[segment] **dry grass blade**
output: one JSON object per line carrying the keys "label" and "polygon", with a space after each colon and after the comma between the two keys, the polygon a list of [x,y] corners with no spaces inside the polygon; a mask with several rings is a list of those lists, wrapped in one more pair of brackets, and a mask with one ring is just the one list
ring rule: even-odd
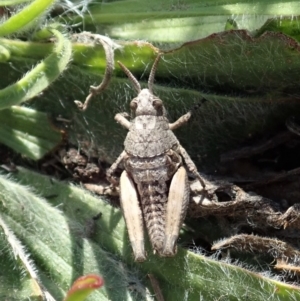
{"label": "dry grass blade", "polygon": [[297,266],[289,263],[283,260],[277,260],[277,262],[275,266],[274,267],[275,269],[280,270],[286,271],[298,274],[300,273],[300,266]]}
{"label": "dry grass blade", "polygon": [[154,290],[157,301],[163,301],[165,300],[161,291],[159,284],[157,280],[154,276],[153,274],[148,274],[148,276],[150,280],[153,290]]}

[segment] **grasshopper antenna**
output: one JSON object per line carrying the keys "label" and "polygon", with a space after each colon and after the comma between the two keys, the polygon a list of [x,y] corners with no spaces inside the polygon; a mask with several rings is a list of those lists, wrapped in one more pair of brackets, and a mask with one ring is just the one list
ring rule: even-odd
{"label": "grasshopper antenna", "polygon": [[119,61],[118,62],[119,65],[123,71],[128,77],[131,81],[136,91],[139,93],[141,92],[141,87],[139,82],[138,81],[130,71]]}
{"label": "grasshopper antenna", "polygon": [[148,82],[148,87],[151,94],[153,94],[153,87],[155,74],[157,67],[159,61],[161,57],[161,53],[160,55],[159,53],[155,60],[152,67],[149,77]]}

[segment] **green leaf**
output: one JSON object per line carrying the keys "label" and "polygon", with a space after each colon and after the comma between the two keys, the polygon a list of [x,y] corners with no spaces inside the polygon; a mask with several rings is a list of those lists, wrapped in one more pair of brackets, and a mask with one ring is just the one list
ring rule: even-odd
{"label": "green leaf", "polygon": [[233,19],[237,28],[252,31],[259,29],[270,17],[278,17],[279,21],[285,16],[291,16],[291,20],[296,16],[300,14],[300,7],[298,1],[278,1],[274,0],[256,1],[236,1],[232,0],[226,1],[196,1],[192,0],[178,1],[167,1],[161,2],[160,0],[146,1],[122,0],[124,1],[110,1],[96,3],[90,6],[88,11],[84,16],[70,15],[66,20],[64,16],[59,18],[61,23],[67,22],[79,26],[84,23],[85,29],[99,33],[104,32],[113,38],[126,40],[143,39],[156,43],[181,43],[205,37],[209,35],[225,30],[228,19]]}
{"label": "green leaf", "polygon": [[91,13],[98,13],[108,17],[111,14],[116,14],[124,16],[118,22],[123,23],[127,14],[130,13],[140,15],[140,19],[144,18],[147,13],[149,16],[154,15],[158,17],[166,18],[168,15],[181,17],[201,14],[202,15],[219,15],[258,14],[262,15],[265,14],[282,16],[283,15],[296,15],[300,13],[300,7],[298,1],[278,0],[269,0],[261,1],[245,0],[239,1],[231,0],[209,1],[202,0],[202,1],[189,0],[173,2],[175,1],[166,1],[163,3],[159,0],[154,0],[150,2],[145,0],[136,1],[134,0],[124,0],[117,2],[113,0],[110,0],[101,5],[96,3],[90,7]]}
{"label": "green leaf", "polygon": [[34,0],[3,0],[0,2],[0,6],[6,6],[13,5],[26,2],[32,1]]}
{"label": "green leaf", "polygon": [[9,109],[1,110],[0,115],[1,124],[0,125],[0,142],[12,148],[13,150],[34,160],[38,160],[51,151],[61,143],[62,139],[62,133],[52,125],[47,114],[28,108],[14,106]]}
{"label": "green leaf", "polygon": [[[50,295],[45,289],[41,287],[36,272],[36,268],[23,246],[6,224],[0,214],[0,233],[1,257],[3,261],[0,260],[1,268],[0,275],[1,283],[6,285],[7,290],[12,285],[10,276],[14,280],[13,287],[12,292],[8,297],[13,299],[14,299],[16,289],[18,286],[18,300],[25,299],[30,296],[33,300],[40,300],[44,294]],[[8,275],[6,267],[14,265],[12,274]],[[8,296],[7,293],[3,293],[0,288],[0,296],[6,299]]]}
{"label": "green leaf", "polygon": [[41,296],[41,291],[39,291],[38,287],[35,280],[28,273],[25,267],[15,255],[13,251],[13,248],[7,239],[7,236],[2,226],[0,226],[0,267],[1,265],[0,274],[0,300],[7,300],[16,301],[25,300],[31,297],[33,301],[40,300]]}
{"label": "green leaf", "polygon": [[291,37],[292,37],[299,42],[300,40],[300,31],[299,22],[300,18],[299,16],[295,16],[291,17],[285,16],[287,17],[277,18],[272,18],[268,19],[262,27],[256,31],[254,36],[256,37],[260,36],[266,32],[278,32],[283,33]]}
{"label": "green leaf", "polygon": [[[258,38],[252,38],[247,32],[238,30],[219,33],[209,37],[185,44],[181,47],[165,53],[157,68],[156,77],[155,92],[164,102],[171,121],[175,120],[189,110],[204,97],[209,101],[195,112],[187,125],[176,131],[178,138],[203,171],[218,162],[220,154],[234,148],[250,136],[254,137],[263,131],[271,131],[278,128],[278,124],[283,124],[290,115],[300,113],[300,104],[297,98],[293,97],[298,88],[300,54],[297,42],[280,33],[268,33]],[[121,153],[126,132],[114,120],[114,113],[129,111],[129,101],[136,96],[127,79],[116,77],[124,75],[117,65],[114,72],[115,77],[106,91],[92,100],[90,108],[84,113],[79,112],[73,101],[77,99],[84,99],[91,84],[100,82],[106,63],[102,47],[91,43],[86,44],[77,42],[73,44],[74,57],[72,64],[63,77],[44,92],[42,102],[38,99],[31,105],[36,109],[45,112],[52,112],[55,116],[62,115],[73,122],[69,130],[69,139],[73,144],[81,146],[88,153],[93,145],[98,154],[110,163]],[[145,85],[155,54],[159,50],[147,42],[125,42],[122,51],[116,50],[115,59],[123,62],[140,81]],[[49,50],[49,45],[16,41],[8,41],[3,38],[2,42],[11,54],[11,59],[21,67],[20,60],[32,62],[32,57],[43,57]],[[12,68],[2,66],[6,74],[13,74]],[[2,85],[8,79],[3,78]]]}
{"label": "green leaf", "polygon": [[10,58],[10,53],[8,49],[1,45],[0,46],[0,62],[4,62],[9,60]]}
{"label": "green leaf", "polygon": [[26,6],[20,11],[14,15],[9,18],[4,22],[0,26],[0,36],[5,36],[25,29],[23,27],[27,27],[31,24],[36,21],[36,19],[43,15],[47,10],[50,6],[54,4],[56,0],[36,0]]}
{"label": "green leaf", "polygon": [[[74,280],[83,275],[92,273],[102,275],[105,280],[105,285],[102,290],[97,290],[89,296],[88,300],[102,301],[115,300],[141,300],[143,293],[145,289],[138,279],[136,271],[128,269],[128,267],[106,249],[105,251],[92,237],[101,235],[97,227],[97,233],[93,233],[93,216],[97,215],[102,209],[110,214],[105,216],[105,221],[102,236],[113,247],[117,241],[111,239],[112,232],[117,232],[116,226],[119,230],[117,234],[120,238],[119,246],[123,246],[124,222],[118,225],[121,215],[119,211],[112,208],[99,199],[93,198],[90,194],[71,185],[61,183],[62,186],[53,186],[54,182],[48,177],[37,178],[31,177],[32,181],[40,180],[43,187],[43,195],[56,200],[60,199],[56,205],[51,205],[43,198],[34,194],[24,185],[17,184],[1,175],[0,180],[0,215],[5,222],[27,249],[36,266],[37,272],[44,287],[58,300],[62,300]],[[74,214],[76,210],[80,210],[82,218],[78,221]],[[131,291],[129,283],[136,283],[137,291]],[[149,293],[145,293],[148,299],[151,300]],[[100,200],[102,208],[98,208]],[[33,172],[32,176],[38,175]],[[64,213],[65,209],[69,213]]]}
{"label": "green leaf", "polygon": [[[179,248],[178,254],[173,258],[161,258],[149,252],[148,260],[141,264],[133,263],[132,254],[123,219],[119,210],[111,207],[100,199],[93,196],[79,188],[53,180],[19,167],[19,172],[14,176],[24,185],[33,187],[38,193],[51,194],[48,200],[52,206],[44,201],[31,196],[29,201],[22,192],[22,199],[18,198],[18,192],[23,190],[22,186],[7,182],[5,178],[0,178],[2,209],[5,213],[4,219],[32,252],[33,258],[50,274],[52,279],[59,279],[60,285],[66,283],[66,279],[70,279],[70,272],[80,270],[84,273],[100,273],[106,281],[105,290],[107,294],[113,294],[115,288],[124,287],[129,279],[121,272],[117,280],[113,274],[108,275],[108,270],[114,270],[117,263],[125,262],[133,270],[138,271],[139,276],[142,280],[148,273],[152,273],[158,280],[166,300],[202,300],[212,301],[224,296],[229,300],[241,300],[242,296],[248,296],[251,300],[264,301],[271,296],[276,300],[297,300],[300,296],[300,291],[299,287],[288,285],[225,262],[219,262],[206,257]],[[95,225],[92,236],[82,232],[85,223],[101,211],[102,215]],[[23,207],[21,219],[20,214],[20,201]],[[117,300],[117,294],[114,294],[113,300]],[[63,214],[57,210],[58,206],[62,210]],[[127,300],[125,296],[121,300]]]}
{"label": "green leaf", "polygon": [[[166,42],[159,47],[167,50],[157,72],[156,79],[161,85],[155,86],[155,92],[164,100],[172,121],[188,110],[204,96],[209,101],[193,118],[187,127],[178,131],[178,138],[195,158],[203,157],[210,167],[209,156],[218,157],[219,153],[262,131],[276,129],[290,115],[299,113],[299,101],[293,97],[298,91],[299,65],[299,47],[296,41],[299,37],[297,21],[293,22],[294,14],[300,14],[298,1],[242,1],[224,0],[213,2],[188,0],[183,2],[129,1],[99,1],[89,6],[88,14],[77,16],[70,14],[71,24],[79,23],[87,29],[94,28],[115,37],[138,39],[124,44],[124,50],[116,55],[139,79],[145,81],[155,54],[160,51],[149,44],[139,42],[142,38],[156,42]],[[106,286],[90,296],[88,300],[151,300],[148,284],[140,284],[139,279],[145,280],[147,273],[153,273],[157,279],[167,300],[243,300],[247,298],[254,300],[299,300],[299,288],[273,280],[224,262],[220,262],[180,249],[176,258],[165,259],[149,254],[149,260],[143,264],[133,263],[131,248],[120,211],[77,187],[19,168],[19,172],[13,176],[23,183],[19,184],[0,176],[0,216],[30,253],[37,267],[38,274],[43,284],[60,301],[73,280],[86,273],[96,273],[104,275]],[[109,89],[95,100],[86,113],[78,112],[72,101],[85,96],[90,84],[100,79],[92,74],[102,74],[105,66],[105,60],[101,47],[84,43],[73,43],[74,61],[62,79],[47,90],[43,90],[65,69],[71,56],[70,43],[60,33],[53,31],[57,38],[56,46],[46,43],[1,40],[0,58],[2,70],[1,85],[12,83],[11,79],[25,70],[24,65],[32,64],[49,55],[18,83],[1,91],[5,97],[4,107],[26,100],[43,92],[43,102],[38,97],[32,106],[55,115],[62,114],[72,122],[68,140],[90,150],[95,144],[99,153],[112,161],[122,148],[125,132],[113,121],[113,115],[118,112],[128,111],[129,100],[135,96],[126,79],[114,78]],[[0,229],[1,262],[0,283],[5,283],[5,290],[0,291],[1,299],[18,300],[31,298],[29,287],[36,283],[24,275],[24,270],[12,258],[6,232]],[[41,6],[32,7],[30,20],[23,12],[34,3],[39,4],[43,1],[35,1],[0,26],[0,33],[18,32],[39,19],[40,14],[32,15],[38,10],[42,14]],[[48,76],[43,65],[52,55],[53,60],[47,62],[50,69],[60,62],[61,70]],[[284,14],[290,15],[282,24],[270,19],[270,14],[280,17]],[[232,25],[234,29],[242,28],[252,31],[252,34],[236,30],[222,33]],[[36,35],[38,39],[50,37],[44,29]],[[99,209],[103,214],[99,221],[92,218],[99,215]],[[174,42],[186,45],[175,49]],[[65,61],[58,59],[62,53],[66,57]],[[33,186],[38,195],[27,189]],[[292,38],[279,33],[281,29]],[[117,67],[115,75],[121,74]],[[39,298],[40,294],[36,293],[32,296]]]}
{"label": "green leaf", "polygon": [[46,88],[65,70],[71,58],[72,53],[70,41],[66,38],[58,31],[53,29],[52,31],[57,40],[52,53],[45,59],[30,71],[20,80],[16,83],[11,85],[4,89],[0,90],[0,109],[8,108],[13,105],[19,104],[34,97]]}

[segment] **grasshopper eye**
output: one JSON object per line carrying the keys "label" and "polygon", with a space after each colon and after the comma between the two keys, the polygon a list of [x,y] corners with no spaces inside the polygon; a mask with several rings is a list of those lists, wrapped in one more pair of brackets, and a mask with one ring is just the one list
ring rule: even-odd
{"label": "grasshopper eye", "polygon": [[137,106],[137,102],[134,98],[130,103],[130,106],[131,110],[136,110]]}
{"label": "grasshopper eye", "polygon": [[162,107],[162,100],[158,99],[160,98],[156,98],[152,101],[154,102],[152,103],[155,108],[158,108]]}

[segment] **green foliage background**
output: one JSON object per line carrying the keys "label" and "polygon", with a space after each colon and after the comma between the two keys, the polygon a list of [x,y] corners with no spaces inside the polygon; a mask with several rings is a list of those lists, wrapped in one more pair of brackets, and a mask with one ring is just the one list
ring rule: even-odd
{"label": "green foliage background", "polygon": [[[47,118],[60,116],[72,121],[67,131],[69,141],[88,154],[96,155],[111,163],[121,151],[125,132],[114,121],[113,117],[116,112],[128,111],[128,104],[134,93],[116,64],[110,87],[102,94],[95,98],[86,112],[80,112],[74,104],[74,99],[84,99],[90,86],[101,81],[106,65],[103,47],[92,40],[77,39],[72,35],[83,30],[110,36],[120,47],[115,50],[115,59],[123,62],[141,82],[146,82],[153,61],[159,51],[165,53],[157,71],[155,92],[163,99],[172,121],[183,114],[204,97],[209,100],[194,116],[189,125],[175,133],[202,170],[212,171],[221,153],[234,147],[249,137],[268,131],[275,131],[288,117],[299,113],[299,25],[300,5],[298,1],[128,1],[93,1],[8,0],[0,2],[2,17],[0,28],[0,142],[31,160],[38,160],[58,147],[64,137]],[[176,258],[162,259],[149,253],[149,260],[142,264],[134,264],[124,223],[119,209],[111,207],[106,201],[92,195],[79,187],[18,167],[18,172],[6,174],[3,170],[0,180],[0,297],[5,300],[62,300],[71,284],[79,276],[89,273],[100,273],[105,280],[105,287],[91,295],[87,300],[154,300],[152,289],[146,274],[151,273],[158,279],[166,300],[271,300],[300,300],[299,288],[261,275],[229,263],[217,261],[180,248]],[[93,224],[93,216],[102,213],[101,219]]]}

